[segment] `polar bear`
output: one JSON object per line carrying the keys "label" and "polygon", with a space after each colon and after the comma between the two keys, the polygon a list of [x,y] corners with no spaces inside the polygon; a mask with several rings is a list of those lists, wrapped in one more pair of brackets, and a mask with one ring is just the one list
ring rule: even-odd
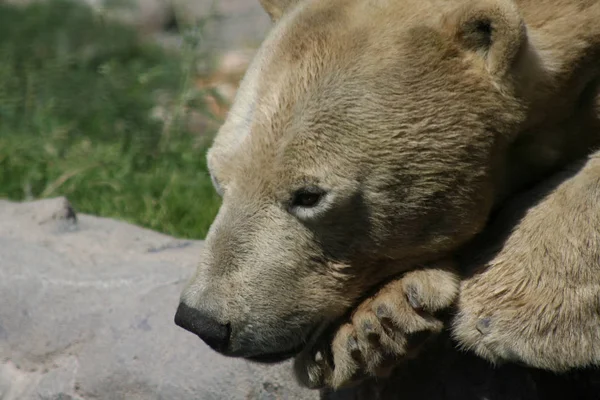
{"label": "polar bear", "polygon": [[[492,332],[506,320],[489,316],[489,307],[468,301],[479,298],[474,288],[482,275],[461,277],[463,263],[451,261],[483,233],[491,216],[511,197],[588,154],[600,144],[597,97],[600,68],[600,2],[567,0],[402,0],[262,0],[275,23],[245,75],[228,116],[207,155],[209,170],[223,203],[208,234],[198,270],[183,292],[175,322],[196,334],[221,354],[262,362],[276,362],[299,354],[298,375],[305,385],[340,387],[353,379],[352,351],[339,350],[334,339],[331,354],[341,368],[326,369],[328,354],[311,353],[333,329],[333,337],[349,338],[347,319],[379,295],[371,296],[378,290],[390,292],[387,311],[400,322],[391,327],[403,332],[442,331],[444,318],[424,315],[423,329],[403,325],[414,323],[411,312],[442,311],[455,303],[459,304],[454,338],[486,359],[506,358],[558,369],[596,363],[595,355],[559,363],[536,360],[538,350],[506,347],[506,337]],[[378,375],[387,360],[372,353],[362,365],[370,375]],[[405,335],[387,347],[400,356],[406,355]],[[371,336],[366,332],[343,346],[365,346]],[[473,332],[488,331],[487,340],[476,339]],[[528,320],[532,327],[538,323],[534,315]]]}

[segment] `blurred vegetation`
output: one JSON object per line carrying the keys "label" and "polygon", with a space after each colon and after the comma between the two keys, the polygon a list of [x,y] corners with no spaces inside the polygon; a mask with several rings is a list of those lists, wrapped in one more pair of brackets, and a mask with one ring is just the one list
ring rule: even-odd
{"label": "blurred vegetation", "polygon": [[[77,211],[101,216],[117,218],[180,237],[203,238],[219,206],[219,200],[212,187],[206,170],[205,153],[210,135],[187,132],[185,115],[187,109],[204,110],[203,93],[193,86],[195,65],[202,52],[198,50],[201,27],[193,27],[186,36],[183,51],[169,52],[153,44],[140,41],[132,29],[104,19],[84,5],[63,0],[53,0],[18,8],[0,3],[0,197],[19,200],[66,195]],[[170,118],[167,123],[151,115],[160,98],[170,99],[164,107]]]}

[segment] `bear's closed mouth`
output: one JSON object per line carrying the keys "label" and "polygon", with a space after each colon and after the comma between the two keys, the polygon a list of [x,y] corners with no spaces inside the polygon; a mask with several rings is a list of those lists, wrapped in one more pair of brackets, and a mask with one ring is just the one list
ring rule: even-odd
{"label": "bear's closed mouth", "polygon": [[259,363],[266,364],[270,364],[279,363],[287,360],[298,355],[308,344],[315,340],[318,335],[322,332],[326,324],[321,323],[316,325],[306,336],[309,340],[302,343],[289,350],[271,353],[267,353],[261,354],[245,357],[247,360]]}
{"label": "bear's closed mouth", "polygon": [[297,355],[303,348],[302,344],[293,349],[287,351],[274,353],[270,353],[252,356],[247,358],[248,360],[259,363],[266,364],[270,364],[279,363],[287,360]]}

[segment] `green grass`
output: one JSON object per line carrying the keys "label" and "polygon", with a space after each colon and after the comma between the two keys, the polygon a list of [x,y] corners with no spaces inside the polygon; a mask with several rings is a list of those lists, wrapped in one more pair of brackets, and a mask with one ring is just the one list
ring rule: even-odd
{"label": "green grass", "polygon": [[[188,38],[188,50],[177,54],[169,53],[155,45],[141,42],[131,29],[105,20],[84,6],[63,0],[54,0],[21,8],[0,4],[0,197],[18,200],[65,195],[77,211],[120,219],[180,237],[203,238],[221,202],[211,186],[205,163],[205,154],[210,134],[204,133],[204,139],[185,129],[185,109],[203,110],[202,96],[190,82],[198,51],[197,34]],[[150,116],[159,96],[172,99],[166,109],[175,117],[168,125]]]}

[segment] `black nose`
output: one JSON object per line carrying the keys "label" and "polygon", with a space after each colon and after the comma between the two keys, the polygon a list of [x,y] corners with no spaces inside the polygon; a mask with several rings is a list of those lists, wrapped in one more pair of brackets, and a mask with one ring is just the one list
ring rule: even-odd
{"label": "black nose", "polygon": [[180,303],[175,316],[175,324],[197,335],[207,344],[216,351],[223,352],[227,348],[230,337],[230,326],[225,324],[220,324],[217,320],[197,309],[190,307],[184,303]]}

